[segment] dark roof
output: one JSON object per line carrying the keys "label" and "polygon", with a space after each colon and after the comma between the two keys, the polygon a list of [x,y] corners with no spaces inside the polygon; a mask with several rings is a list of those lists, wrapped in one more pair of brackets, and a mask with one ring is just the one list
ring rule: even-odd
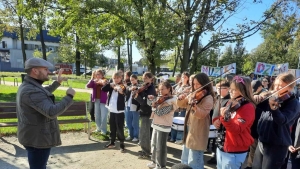
{"label": "dark roof", "polygon": [[[46,42],[50,42],[59,43],[61,39],[61,37],[59,36],[54,36],[56,37],[48,35],[48,30],[43,30],[44,40]],[[18,39],[18,36],[16,32],[12,32],[4,31],[3,33],[3,37],[6,37],[14,39]],[[40,34],[37,34],[36,38],[32,38],[31,40],[36,41],[40,41]],[[25,39],[28,39],[26,36]]]}

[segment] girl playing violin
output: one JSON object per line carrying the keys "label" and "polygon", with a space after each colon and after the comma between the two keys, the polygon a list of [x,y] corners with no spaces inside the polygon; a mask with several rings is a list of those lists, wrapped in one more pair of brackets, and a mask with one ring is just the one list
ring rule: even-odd
{"label": "girl playing violin", "polygon": [[[151,157],[152,163],[146,165],[150,168],[164,168],[166,167],[167,159],[167,141],[169,133],[171,130],[173,116],[174,112],[177,108],[176,103],[176,97],[172,97],[172,87],[169,82],[166,82],[166,81],[159,84],[159,92],[161,96],[157,101],[152,101],[152,106],[155,110],[152,112],[152,116],[151,116],[153,120],[152,125],[153,130],[152,134],[151,147],[152,155]],[[150,95],[147,97],[151,100],[154,99],[154,95]]]}
{"label": "girl playing violin", "polygon": [[217,141],[217,169],[239,169],[242,165],[245,160],[249,147],[253,143],[253,139],[251,135],[250,129],[254,120],[255,114],[255,104],[251,87],[251,82],[249,78],[239,76],[235,76],[232,81],[230,85],[229,93],[231,98],[228,102],[226,107],[222,107],[220,110],[220,114],[219,119],[223,127],[218,130],[219,131]]}
{"label": "girl playing violin", "polygon": [[132,141],[137,142],[139,137],[139,114],[138,110],[140,106],[138,102],[134,99],[133,98],[133,91],[135,91],[138,87],[138,80],[136,75],[132,74],[130,77],[130,79],[131,85],[126,87],[126,107],[125,111],[126,121],[127,127],[129,131],[129,136],[125,139],[127,140],[131,140],[132,138]]}
{"label": "girl playing violin", "polygon": [[101,90],[101,89],[105,84],[106,86],[107,81],[104,77],[104,72],[103,74],[102,70],[98,69],[92,74],[95,76],[92,76],[90,81],[88,82],[86,86],[88,88],[92,88],[93,90],[92,89],[91,99],[93,103],[94,101],[95,118],[96,128],[97,126],[96,132],[100,132],[105,135],[106,135],[107,129],[107,120],[108,110],[105,106],[107,99],[107,92]]}
{"label": "girl playing violin", "polygon": [[122,75],[118,72],[114,73],[112,77],[113,83],[107,83],[102,89],[102,91],[109,92],[108,97],[107,105],[110,112],[110,116],[109,121],[111,134],[110,132],[110,143],[105,146],[107,148],[114,148],[115,146],[115,140],[117,135],[120,142],[120,149],[122,153],[125,152],[125,147],[124,142],[125,138],[124,133],[124,118],[125,98],[125,91],[126,89],[122,82]]}
{"label": "girl playing violin", "polygon": [[256,149],[252,166],[253,169],[276,169],[280,168],[284,164],[284,160],[287,155],[288,149],[292,142],[290,131],[291,127],[298,116],[300,111],[300,105],[294,94],[292,92],[295,85],[295,78],[292,74],[284,73],[277,76],[271,89],[271,93],[277,92],[277,98],[271,97],[257,105],[257,109],[261,109],[262,113],[259,120],[257,129],[259,137],[258,138],[258,144]]}
{"label": "girl playing violin", "polygon": [[[189,73],[187,72],[183,72],[181,75],[181,82],[177,82],[182,84],[175,87],[175,91],[174,93],[178,95],[182,93],[188,93],[190,88],[189,81]],[[182,131],[178,131],[173,129],[171,129],[171,137],[170,142],[174,142],[178,144],[181,144],[182,142],[183,133]],[[186,108],[182,108],[180,107],[175,111],[174,116],[175,117],[185,117],[186,112]]]}
{"label": "girl playing violin", "polygon": [[143,77],[144,85],[138,89],[136,91],[134,96],[133,96],[136,101],[140,104],[140,116],[141,122],[139,135],[140,145],[143,151],[139,151],[139,158],[141,159],[145,159],[150,158],[150,148],[151,150],[150,143],[150,133],[151,123],[150,116],[152,112],[151,105],[150,107],[147,103],[148,95],[156,95],[155,87],[154,86],[152,82],[153,78],[153,76],[151,72],[144,72]]}
{"label": "girl playing violin", "polygon": [[213,108],[214,100],[214,95],[213,88],[208,76],[203,73],[199,73],[193,78],[192,83],[192,91],[199,90],[194,93],[187,96],[187,94],[182,94],[178,96],[177,104],[179,107],[183,107],[187,108],[187,112],[185,117],[184,126],[183,149],[181,157],[181,163],[187,164],[194,169],[204,169],[204,164],[203,155],[205,150],[206,150],[210,128],[210,118],[209,114],[211,109]]}

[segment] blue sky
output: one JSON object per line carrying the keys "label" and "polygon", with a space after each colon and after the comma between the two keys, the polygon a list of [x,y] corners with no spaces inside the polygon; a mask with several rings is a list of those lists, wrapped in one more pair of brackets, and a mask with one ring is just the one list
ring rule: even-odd
{"label": "blue sky", "polygon": [[[275,0],[262,0],[263,2],[257,4],[253,4],[253,0],[245,0],[243,3],[243,7],[239,9],[238,10],[235,15],[230,18],[223,26],[225,28],[229,28],[234,27],[238,23],[243,23],[245,22],[245,18],[247,18],[246,22],[247,21],[253,20],[257,21],[262,19],[263,12],[270,8],[274,1]],[[247,37],[244,41],[244,45],[249,53],[251,50],[257,47],[263,40],[259,32],[257,32],[257,33],[248,38]],[[133,53],[132,51],[133,57],[133,62],[138,60],[141,59],[141,55],[136,47],[137,46],[133,46]],[[202,42],[203,44],[207,43],[210,37],[202,37]],[[108,57],[115,55],[110,51],[106,51],[105,54]],[[229,43],[224,45],[225,46],[221,47],[221,52],[222,51],[226,48],[224,47],[230,45]],[[231,44],[233,48],[235,44]]]}

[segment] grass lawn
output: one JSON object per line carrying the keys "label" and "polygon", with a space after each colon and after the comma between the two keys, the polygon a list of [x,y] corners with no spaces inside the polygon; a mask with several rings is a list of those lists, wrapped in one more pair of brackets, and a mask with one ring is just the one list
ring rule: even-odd
{"label": "grass lawn", "polygon": [[[16,95],[18,88],[19,87],[10,86],[0,85],[0,102],[15,102],[16,100]],[[60,128],[61,132],[80,131],[84,131],[84,125],[86,124],[82,124],[78,123],[79,124],[66,124],[60,125]],[[11,135],[15,135],[17,131],[17,127],[3,127],[5,128],[0,128],[0,135],[4,136]],[[74,97],[74,101],[83,101],[88,102],[90,98],[90,94],[86,93],[76,92],[75,96]],[[66,95],[64,90],[57,90],[53,93],[57,102],[58,102]],[[107,140],[108,136],[103,135],[96,133],[91,134],[96,138],[100,140]],[[16,122],[18,120],[16,119],[9,119],[3,120],[5,119],[0,119],[0,122],[8,122],[8,121],[12,122]],[[94,122],[92,122],[91,129],[91,131],[94,131],[96,127]],[[70,117],[59,117],[59,119],[67,119]],[[81,118],[83,117],[79,117],[77,118]]]}

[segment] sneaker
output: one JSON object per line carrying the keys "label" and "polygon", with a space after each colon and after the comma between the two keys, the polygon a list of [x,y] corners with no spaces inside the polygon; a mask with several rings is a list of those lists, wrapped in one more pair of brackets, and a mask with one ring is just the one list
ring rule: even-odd
{"label": "sneaker", "polygon": [[115,146],[115,145],[110,143],[106,145],[105,144],[105,148],[111,149],[116,147]]}
{"label": "sneaker", "polygon": [[120,148],[120,152],[122,153],[125,153],[125,148]]}
{"label": "sneaker", "polygon": [[177,144],[182,144],[182,140],[178,140],[174,143]]}
{"label": "sneaker", "polygon": [[140,141],[136,138],[133,138],[132,141],[135,142]]}
{"label": "sneaker", "polygon": [[132,139],[129,135],[125,140],[128,141]]}
{"label": "sneaker", "polygon": [[148,164],[147,163],[147,167],[151,168],[155,168],[156,166],[157,165],[153,162],[152,162]]}
{"label": "sneaker", "polygon": [[172,139],[171,139],[168,141],[173,143],[176,142]]}
{"label": "sneaker", "polygon": [[143,152],[139,154],[138,159],[150,159],[150,156],[149,155],[145,155],[147,154]]}

